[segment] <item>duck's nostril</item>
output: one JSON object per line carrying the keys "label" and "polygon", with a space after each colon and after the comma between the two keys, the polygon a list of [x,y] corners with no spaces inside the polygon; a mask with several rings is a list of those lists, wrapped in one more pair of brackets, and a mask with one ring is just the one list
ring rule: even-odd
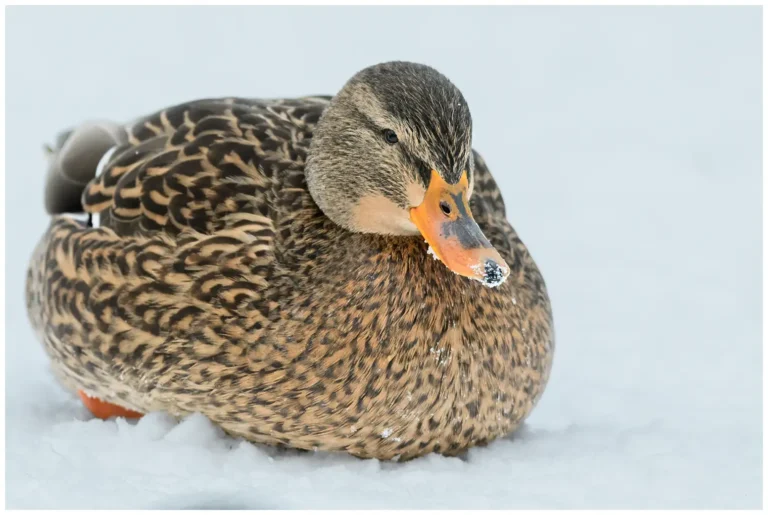
{"label": "duck's nostril", "polygon": [[451,208],[449,204],[445,201],[441,201],[439,204],[440,208],[444,215],[449,216],[451,213]]}
{"label": "duck's nostril", "polygon": [[497,286],[503,283],[505,279],[504,269],[495,261],[491,259],[485,261],[483,283],[488,286],[493,287]]}

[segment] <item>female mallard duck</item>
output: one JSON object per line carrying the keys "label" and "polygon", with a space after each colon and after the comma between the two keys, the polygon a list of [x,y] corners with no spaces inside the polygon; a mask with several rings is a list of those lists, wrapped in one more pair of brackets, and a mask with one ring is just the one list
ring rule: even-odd
{"label": "female mallard duck", "polygon": [[[483,160],[471,148],[471,117],[463,95],[447,78],[427,66],[395,61],[367,68],[355,75],[335,97],[311,97],[288,100],[205,99],[169,108],[125,127],[107,123],[84,125],[64,136],[52,155],[45,201],[53,220],[33,256],[28,275],[28,312],[63,384],[78,392],[96,416],[134,416],[161,409],[178,416],[199,411],[230,433],[253,441],[305,449],[342,450],[361,457],[410,458],[430,452],[453,454],[513,431],[532,410],[548,379],[554,346],[550,305],[542,275],[506,218],[502,196]],[[87,222],[62,213],[88,212]]]}

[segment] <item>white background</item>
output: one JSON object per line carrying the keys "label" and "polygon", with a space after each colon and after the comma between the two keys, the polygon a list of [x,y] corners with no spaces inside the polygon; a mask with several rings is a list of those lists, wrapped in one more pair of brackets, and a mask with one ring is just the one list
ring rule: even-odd
{"label": "white background", "polygon": [[[6,11],[7,420],[7,507],[169,507],[391,507],[441,508],[484,507],[759,507],[761,496],[761,13],[759,8],[523,8],[519,7],[353,8],[91,8],[11,7]],[[26,262],[47,223],[41,200],[46,168],[41,147],[63,129],[91,117],[125,121],[177,102],[208,96],[274,97],[334,93],[357,69],[388,59],[416,60],[437,67],[462,89],[474,116],[474,146],[483,154],[502,188],[510,219],[540,264],[552,297],[558,342],[552,379],[542,401],[518,436],[469,453],[464,460],[432,456],[402,465],[316,454],[282,453],[225,438],[196,416],[179,424],[158,413],[137,423],[91,421],[77,400],[53,382],[44,355],[26,320],[23,292]]]}

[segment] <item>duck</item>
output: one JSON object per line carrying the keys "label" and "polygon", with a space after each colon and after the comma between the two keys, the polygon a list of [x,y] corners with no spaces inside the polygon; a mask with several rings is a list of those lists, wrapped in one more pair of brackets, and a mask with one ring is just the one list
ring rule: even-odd
{"label": "duck", "polygon": [[179,417],[201,413],[228,434],[258,444],[309,451],[342,452],[361,458],[407,460],[433,453],[454,456],[515,432],[538,403],[550,376],[555,345],[551,304],[540,269],[507,219],[504,199],[485,161],[472,146],[472,118],[464,95],[445,75],[425,64],[395,61],[372,65],[354,74],[336,94],[279,99],[209,98],[179,104],[126,123],[99,120],[84,122],[62,133],[50,150],[43,202],[51,221],[31,255],[26,280],[26,304],[30,322],[48,357],[53,376],[98,418],[136,418],[158,410]]}

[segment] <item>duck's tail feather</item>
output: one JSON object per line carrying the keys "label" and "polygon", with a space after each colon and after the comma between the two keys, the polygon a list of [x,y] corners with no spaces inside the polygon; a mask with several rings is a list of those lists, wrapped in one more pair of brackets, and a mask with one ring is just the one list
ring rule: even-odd
{"label": "duck's tail feather", "polygon": [[88,183],[97,175],[97,169],[103,156],[112,148],[127,141],[127,133],[123,127],[113,122],[87,122],[72,130],[65,131],[58,136],[55,148],[46,147],[50,161],[45,189],[45,207],[48,214],[75,213],[83,213],[81,197]]}

